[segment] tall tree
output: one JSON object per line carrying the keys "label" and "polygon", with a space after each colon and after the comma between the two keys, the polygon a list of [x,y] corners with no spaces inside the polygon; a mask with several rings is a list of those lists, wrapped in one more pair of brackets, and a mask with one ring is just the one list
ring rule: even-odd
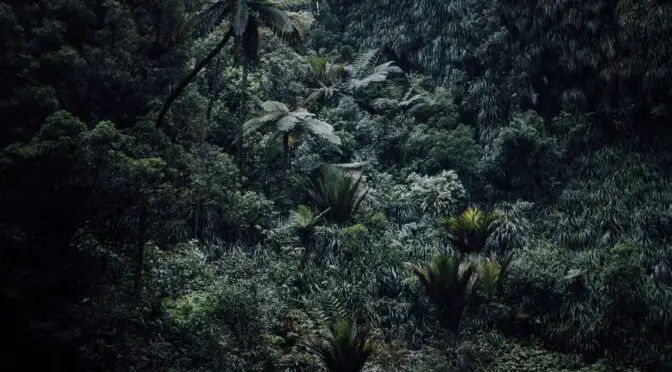
{"label": "tall tree", "polygon": [[296,45],[301,40],[299,30],[282,8],[286,5],[292,5],[295,1],[280,4],[266,0],[221,0],[214,3],[202,12],[194,29],[194,36],[201,37],[209,34],[216,28],[225,23],[229,29],[215,46],[176,86],[168,96],[156,120],[156,126],[160,127],[163,123],[165,117],[173,102],[211,60],[218,55],[231,38],[235,40],[236,48],[242,51],[245,61],[255,59],[258,51],[259,43],[259,29],[260,25],[266,26],[275,34],[292,45]]}

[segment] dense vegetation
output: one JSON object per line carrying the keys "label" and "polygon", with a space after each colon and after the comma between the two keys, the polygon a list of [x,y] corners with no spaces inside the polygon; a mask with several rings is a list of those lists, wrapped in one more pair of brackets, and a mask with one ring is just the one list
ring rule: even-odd
{"label": "dense vegetation", "polygon": [[520,0],[362,0],[358,1],[262,0],[31,0],[0,3],[0,291],[3,370],[96,371],[562,371],[665,371],[672,361],[672,143],[672,4],[661,0],[524,1]]}

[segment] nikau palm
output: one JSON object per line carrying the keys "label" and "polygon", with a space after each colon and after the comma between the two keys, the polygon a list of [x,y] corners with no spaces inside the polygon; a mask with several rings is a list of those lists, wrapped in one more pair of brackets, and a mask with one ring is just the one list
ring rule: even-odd
{"label": "nikau palm", "polygon": [[476,266],[463,258],[459,252],[437,255],[432,261],[422,266],[413,266],[412,269],[414,273],[421,281],[427,295],[438,308],[440,324],[446,329],[457,334],[465,305],[475,283]]}
{"label": "nikau palm", "polygon": [[285,168],[288,164],[290,147],[289,142],[290,133],[298,131],[306,131],[323,138],[332,143],[337,145],[341,145],[341,140],[334,132],[333,127],[329,124],[321,120],[315,119],[315,114],[311,113],[304,109],[292,111],[283,103],[275,101],[267,101],[261,104],[265,113],[261,116],[249,120],[243,124],[243,137],[247,136],[255,132],[267,124],[275,124],[276,135],[283,135],[284,161]]}
{"label": "nikau palm", "polygon": [[157,118],[156,127],[160,127],[172,103],[198,74],[213,58],[217,56],[233,36],[238,50],[241,50],[246,61],[255,59],[258,51],[259,39],[259,26],[263,25],[267,27],[280,38],[293,45],[297,44],[301,38],[298,28],[281,8],[282,4],[268,0],[221,0],[213,3],[202,12],[194,28],[194,37],[202,37],[209,34],[219,26],[224,24],[228,25],[228,30],[223,36],[221,40],[204,59],[197,63],[190,73],[181,80],[167,98]]}
{"label": "nikau palm", "polygon": [[443,218],[438,219],[439,224],[447,228],[449,235],[449,239],[457,250],[466,253],[475,253],[483,251],[489,238],[501,223],[502,219],[499,213],[495,212],[484,213],[479,208],[469,208],[462,213],[459,217]]}
{"label": "nikau palm", "polygon": [[354,321],[342,319],[337,322],[330,327],[329,335],[318,338],[312,338],[304,342],[306,346],[321,358],[329,372],[358,372],[362,370],[373,350],[373,341],[368,338],[369,331],[365,329],[359,329]]}

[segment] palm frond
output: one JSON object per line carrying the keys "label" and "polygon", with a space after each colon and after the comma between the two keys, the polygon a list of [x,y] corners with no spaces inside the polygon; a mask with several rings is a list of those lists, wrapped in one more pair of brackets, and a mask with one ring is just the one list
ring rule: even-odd
{"label": "palm frond", "polygon": [[483,259],[478,264],[476,269],[478,281],[478,286],[486,295],[488,299],[491,299],[495,294],[498,289],[500,280],[500,271],[501,273],[500,265],[493,259]]}
{"label": "palm frond", "polygon": [[373,350],[373,343],[368,337],[368,330],[360,330],[354,321],[350,320],[342,319],[330,326],[329,333],[326,337],[312,338],[303,344],[318,355],[330,372],[358,372],[362,370],[369,356]]}
{"label": "palm frond", "polygon": [[437,256],[430,262],[422,266],[413,266],[412,270],[421,282],[427,295],[438,308],[440,315],[440,322],[442,326],[454,333],[458,331],[462,313],[467,299],[471,293],[474,281],[474,274],[477,268],[471,262],[464,260],[459,252],[454,252],[450,254],[442,254]]}
{"label": "palm frond", "polygon": [[355,177],[349,175],[343,170],[333,166],[327,166],[322,168],[314,179],[309,181],[308,185],[304,190],[309,198],[313,201],[318,208],[322,209],[331,208],[327,217],[337,222],[346,222],[351,219],[357,209],[364,199],[369,190],[368,188],[360,187],[363,177],[361,174]]}

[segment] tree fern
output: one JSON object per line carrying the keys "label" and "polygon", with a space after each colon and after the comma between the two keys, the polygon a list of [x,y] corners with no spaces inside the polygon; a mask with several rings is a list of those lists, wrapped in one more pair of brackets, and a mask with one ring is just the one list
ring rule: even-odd
{"label": "tree fern", "polygon": [[194,24],[193,35],[199,37],[206,36],[218,27],[226,22],[227,16],[231,16],[228,23],[228,30],[212,50],[180,81],[169,95],[159,113],[156,122],[157,128],[163,124],[163,120],[173,102],[207,64],[218,55],[227,43],[229,39],[234,38],[236,42],[236,50],[241,50],[246,61],[257,56],[258,46],[259,26],[263,25],[267,27],[280,38],[291,45],[297,45],[301,39],[299,29],[289,18],[286,13],[278,8],[277,4],[264,0],[220,0],[205,8]]}
{"label": "tree fern", "polygon": [[253,118],[244,123],[242,127],[242,136],[245,137],[257,131],[266,125],[274,124],[276,135],[282,135],[283,139],[284,155],[284,163],[286,168],[288,166],[290,146],[289,145],[289,138],[291,133],[303,132],[307,132],[324,139],[336,145],[340,145],[342,140],[335,134],[332,126],[325,122],[315,118],[315,114],[311,113],[304,109],[299,109],[295,111],[290,111],[286,105],[280,102],[274,101],[266,101],[261,104],[264,114],[258,117]]}

